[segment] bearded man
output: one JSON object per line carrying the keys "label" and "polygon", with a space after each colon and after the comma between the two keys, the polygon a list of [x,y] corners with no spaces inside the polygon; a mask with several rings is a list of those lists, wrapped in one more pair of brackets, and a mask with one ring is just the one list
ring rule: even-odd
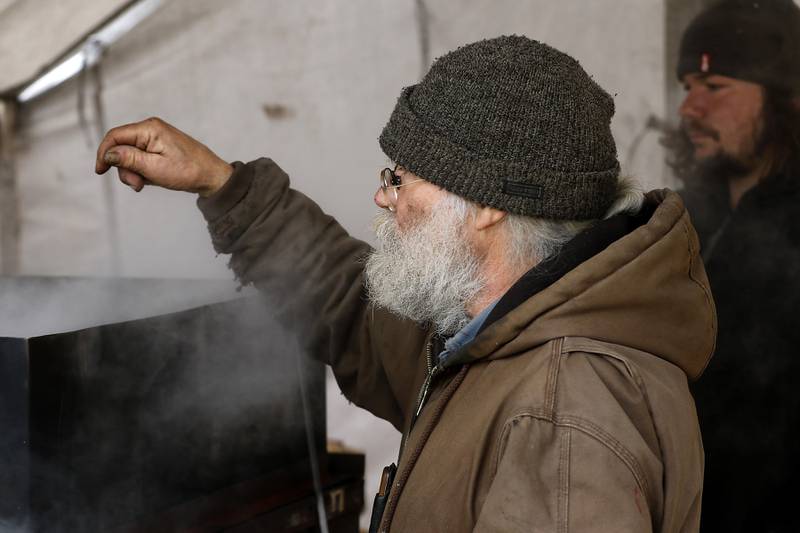
{"label": "bearded man", "polygon": [[678,74],[688,92],[680,109],[683,120],[683,142],[678,142],[675,160],[686,183],[685,198],[700,235],[705,263],[719,311],[718,354],[694,389],[706,453],[706,478],[702,530],[709,531],[800,532],[800,517],[793,505],[800,465],[795,445],[800,435],[800,397],[795,380],[800,373],[798,313],[800,306],[800,121],[797,102],[800,86],[800,9],[790,0],[753,1],[725,0],[702,13],[690,24],[682,40]]}
{"label": "bearded man", "polygon": [[97,172],[116,166],[123,182],[138,190],[146,183],[197,193],[217,251],[232,254],[231,266],[242,283],[253,283],[270,295],[287,321],[300,326],[310,352],[330,364],[346,397],[392,423],[403,435],[397,468],[388,466],[373,508],[373,531],[524,531],[667,532],[694,531],[698,528],[703,461],[699,430],[686,378],[698,377],[714,349],[715,315],[694,232],[679,196],[664,190],[644,197],[621,178],[610,128],[614,102],[570,56],[526,37],[502,37],[466,45],[438,59],[420,83],[404,89],[379,141],[384,152],[397,166],[382,171],[374,202],[386,211],[377,219],[378,249],[352,238],[309,199],[290,188],[288,176],[269,158],[230,166],[206,148],[157,118],[111,130],[98,149]]}

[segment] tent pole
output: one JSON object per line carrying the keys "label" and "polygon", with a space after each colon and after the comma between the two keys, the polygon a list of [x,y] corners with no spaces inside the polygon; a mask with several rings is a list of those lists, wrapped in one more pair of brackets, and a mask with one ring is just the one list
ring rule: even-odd
{"label": "tent pole", "polygon": [[8,99],[0,99],[0,275],[15,275],[19,273],[19,247],[20,225],[16,175],[14,161],[14,137],[16,104],[14,100]]}

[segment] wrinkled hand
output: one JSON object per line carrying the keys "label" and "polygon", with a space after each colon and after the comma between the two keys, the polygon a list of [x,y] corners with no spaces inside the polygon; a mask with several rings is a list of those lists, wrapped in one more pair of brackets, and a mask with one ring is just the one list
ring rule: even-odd
{"label": "wrinkled hand", "polygon": [[112,167],[117,167],[120,181],[139,192],[146,185],[157,185],[168,189],[198,193],[202,196],[209,196],[220,189],[231,175],[233,168],[201,143],[158,118],[151,118],[143,121],[114,128],[107,133],[98,148],[95,169],[95,173],[102,174]]}

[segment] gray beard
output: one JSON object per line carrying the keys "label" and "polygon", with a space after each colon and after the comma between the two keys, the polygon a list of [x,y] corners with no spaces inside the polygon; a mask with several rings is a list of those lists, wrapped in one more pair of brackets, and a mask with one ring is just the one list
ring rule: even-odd
{"label": "gray beard", "polygon": [[365,281],[369,299],[376,305],[403,317],[434,328],[441,335],[452,335],[468,322],[467,306],[485,286],[485,281],[480,274],[480,262],[463,236],[463,227],[466,220],[466,209],[460,209],[456,204],[460,199],[446,198],[431,208],[431,213],[414,222],[413,227],[403,232],[399,230],[394,214],[383,212],[376,217],[375,228],[378,246],[368,257],[365,266]]}

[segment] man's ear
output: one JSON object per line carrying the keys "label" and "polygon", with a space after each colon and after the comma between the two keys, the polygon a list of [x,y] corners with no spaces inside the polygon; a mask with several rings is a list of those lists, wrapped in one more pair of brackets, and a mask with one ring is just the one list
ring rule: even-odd
{"label": "man's ear", "polygon": [[506,212],[487,206],[480,206],[477,210],[474,217],[474,226],[476,230],[481,231],[493,227],[505,218],[507,214]]}

